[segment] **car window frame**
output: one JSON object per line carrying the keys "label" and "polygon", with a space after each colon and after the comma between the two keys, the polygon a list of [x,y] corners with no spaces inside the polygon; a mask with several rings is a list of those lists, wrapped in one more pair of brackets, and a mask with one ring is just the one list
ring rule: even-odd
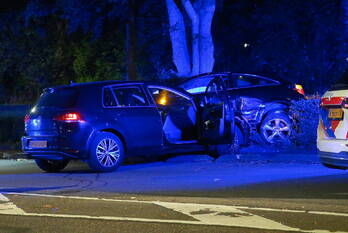
{"label": "car window frame", "polygon": [[[211,75],[207,75],[196,77],[197,78],[192,78],[189,80],[186,81],[189,82],[199,79],[210,78],[210,81],[207,83],[209,84],[211,80],[215,78],[216,77],[221,77],[223,79],[225,78],[226,74],[209,74]],[[205,91],[200,92],[196,92],[192,93],[185,89],[184,90],[192,95],[200,94],[204,94],[206,90],[206,86],[205,88]]]}
{"label": "car window frame", "polygon": [[192,96],[189,95],[174,89],[169,87],[159,85],[155,85],[151,84],[152,85],[147,85],[146,88],[150,97],[151,97],[153,103],[157,108],[158,106],[155,101],[149,89],[152,88],[157,88],[166,90],[174,93],[188,100],[192,103],[193,106],[195,111],[197,111],[197,107],[195,102]]}
{"label": "car window frame", "polygon": [[244,76],[256,78],[266,80],[274,83],[267,84],[263,84],[255,85],[240,87],[226,87],[227,90],[234,90],[250,88],[261,87],[270,86],[274,86],[279,85],[282,83],[278,81],[273,79],[257,75],[249,74],[245,74],[233,73],[229,75],[225,75],[227,76],[222,78],[225,79],[232,79],[234,78],[230,76],[236,75],[234,76],[244,75]]}
{"label": "car window frame", "polygon": [[[147,96],[143,86],[142,84],[113,84],[111,85],[103,86],[102,91],[102,107],[105,108],[143,108],[154,107],[148,96]],[[137,88],[141,91],[144,96],[145,100],[147,101],[147,105],[141,106],[120,106],[117,98],[116,97],[114,91],[113,93],[113,88]],[[115,106],[105,106],[104,103],[104,90],[106,89],[110,89],[111,92],[117,105]]]}

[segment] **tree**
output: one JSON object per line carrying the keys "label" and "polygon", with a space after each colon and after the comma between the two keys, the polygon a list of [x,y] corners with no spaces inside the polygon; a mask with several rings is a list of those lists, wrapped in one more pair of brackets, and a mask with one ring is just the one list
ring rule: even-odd
{"label": "tree", "polygon": [[[126,25],[126,28],[121,28],[127,31],[126,35],[127,71],[127,78],[134,81],[136,78],[136,27],[136,11],[138,6],[136,0],[107,0],[103,1],[93,0],[57,0],[53,1],[39,0],[30,0],[24,13],[27,26],[35,19],[43,19],[52,16],[65,22],[65,33],[68,35],[78,32],[83,34],[93,40],[99,39],[103,34],[103,32],[107,32],[106,28],[117,21],[119,25]],[[118,30],[115,26],[114,31]],[[118,40],[118,38],[114,38],[114,40]]]}
{"label": "tree", "polygon": [[347,35],[348,33],[348,0],[342,0],[341,5],[342,3],[343,13],[343,22],[345,26],[345,31]]}
{"label": "tree", "polygon": [[[166,0],[166,4],[168,13],[171,44],[172,45],[173,61],[176,67],[178,76],[191,76],[212,71],[214,66],[214,47],[211,30],[212,22],[215,11],[215,0],[182,0],[178,1],[172,0]],[[185,15],[186,14],[191,25],[190,26],[191,36],[186,36]]]}

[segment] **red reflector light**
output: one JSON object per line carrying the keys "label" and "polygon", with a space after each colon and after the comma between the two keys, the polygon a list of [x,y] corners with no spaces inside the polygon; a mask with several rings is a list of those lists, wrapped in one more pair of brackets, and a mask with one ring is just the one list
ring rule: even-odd
{"label": "red reflector light", "polygon": [[67,113],[60,115],[54,118],[55,120],[67,122],[77,122],[82,121],[81,118],[80,114],[78,113]]}
{"label": "red reflector light", "polygon": [[26,114],[24,118],[24,122],[27,123],[30,119],[30,115],[28,114]]}
{"label": "red reflector light", "polygon": [[322,98],[320,104],[322,105],[320,106],[331,105],[342,105],[344,101],[345,98],[343,97],[326,97]]}
{"label": "red reflector light", "polygon": [[298,92],[300,94],[305,95],[304,89],[303,89],[302,85],[298,84],[295,84],[295,86],[294,90]]}

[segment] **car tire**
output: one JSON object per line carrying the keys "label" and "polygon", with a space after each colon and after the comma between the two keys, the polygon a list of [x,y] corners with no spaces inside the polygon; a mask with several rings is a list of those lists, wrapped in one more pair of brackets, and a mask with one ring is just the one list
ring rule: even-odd
{"label": "car tire", "polygon": [[62,170],[68,165],[69,161],[70,160],[55,160],[39,159],[35,159],[35,161],[38,167],[43,170],[50,173],[60,172]]}
{"label": "car tire", "polygon": [[261,123],[260,130],[259,129],[260,136],[263,142],[267,144],[277,144],[275,143],[285,144],[290,142],[290,137],[293,130],[293,125],[292,121],[287,113],[275,111],[275,112],[268,113]]}
{"label": "car tire", "polygon": [[94,171],[99,172],[111,172],[117,169],[122,162],[124,158],[124,147],[122,141],[115,135],[111,133],[107,132],[99,132],[96,136],[91,144],[88,162],[89,167]]}
{"label": "car tire", "polygon": [[325,163],[322,163],[322,165],[328,168],[332,169],[347,170],[348,168],[346,167],[334,165],[329,164]]}

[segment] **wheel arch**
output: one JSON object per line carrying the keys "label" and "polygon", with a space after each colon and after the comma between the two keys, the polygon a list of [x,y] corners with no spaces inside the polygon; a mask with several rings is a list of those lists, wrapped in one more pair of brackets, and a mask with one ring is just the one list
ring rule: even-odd
{"label": "wheel arch", "polygon": [[276,101],[278,102],[273,102],[267,103],[265,104],[264,115],[265,115],[270,112],[277,111],[288,111],[289,107],[290,107],[290,103],[289,102],[281,101]]}
{"label": "wheel arch", "polygon": [[115,129],[111,128],[107,128],[99,130],[99,132],[108,132],[113,134],[118,137],[121,141],[123,145],[125,153],[127,152],[127,145],[125,139],[121,133]]}
{"label": "wheel arch", "polygon": [[290,107],[290,103],[285,101],[280,101],[276,102],[266,103],[265,106],[264,111],[262,115],[260,123],[258,128],[260,128],[262,122],[267,116],[268,115],[272,113],[282,112],[286,113],[288,112]]}
{"label": "wheel arch", "polygon": [[121,132],[113,128],[102,128],[94,130],[94,131],[91,135],[88,140],[87,147],[87,154],[86,158],[89,158],[89,153],[91,146],[92,143],[94,139],[99,132],[106,132],[111,133],[118,137],[121,141],[122,142],[125,154],[126,154],[128,150],[127,149],[127,144],[125,139]]}

